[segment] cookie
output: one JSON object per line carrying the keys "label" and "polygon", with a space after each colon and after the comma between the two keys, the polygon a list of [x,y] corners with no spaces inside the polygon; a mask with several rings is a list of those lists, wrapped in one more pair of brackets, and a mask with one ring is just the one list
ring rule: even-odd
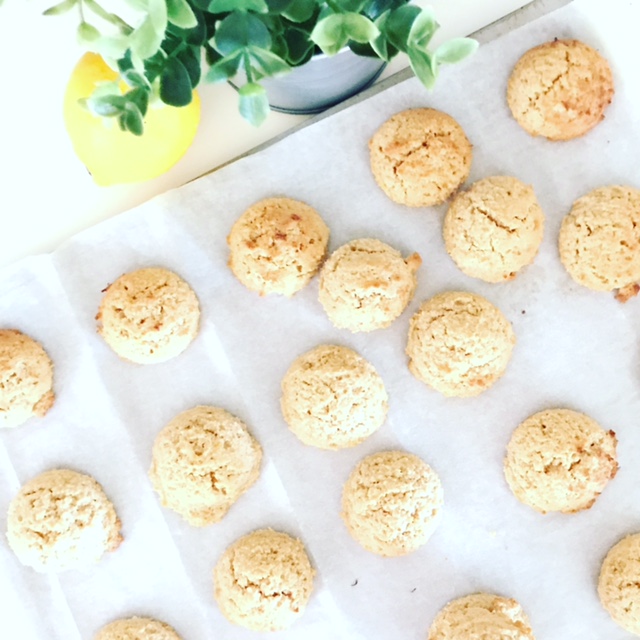
{"label": "cookie", "polygon": [[21,425],[34,416],[43,417],[54,403],[53,380],[53,364],[40,344],[20,331],[11,329],[0,329],[0,428],[13,428]]}
{"label": "cookie", "polygon": [[571,277],[579,284],[597,291],[608,291],[633,285],[640,281],[640,190],[624,186],[608,186],[595,189],[575,201],[570,212],[562,221],[558,242],[561,261]]}
{"label": "cookie", "polygon": [[285,534],[268,529],[261,529],[244,536],[228,547],[215,566],[213,574],[215,588],[214,595],[221,612],[231,622],[254,631],[267,632],[287,629],[303,614],[312,593],[314,572],[302,541]]}
{"label": "cookie", "polygon": [[422,260],[416,252],[404,260],[399,251],[376,239],[357,239],[338,248],[329,258],[322,269],[320,277],[319,300],[333,325],[354,332],[367,332],[386,327],[399,317],[413,297],[417,284],[416,274]]}
{"label": "cookie", "polygon": [[153,444],[152,461],[149,476],[162,504],[178,513],[192,526],[205,526],[220,521],[231,507],[255,482],[259,476],[262,454],[261,448],[250,434],[242,421],[223,409],[209,406],[198,406],[180,414],[161,430]]}
{"label": "cookie", "polygon": [[386,418],[388,407],[388,398],[382,379],[370,363],[351,349],[342,346],[322,345],[298,357],[291,366],[282,381],[281,409],[285,420],[292,431],[303,443],[324,449],[340,449],[357,445],[381,427]]}
{"label": "cookie", "polygon": [[97,315],[98,331],[117,355],[126,360],[140,364],[147,364],[163,362],[175,357],[184,351],[196,336],[199,328],[200,311],[198,299],[188,284],[176,274],[163,268],[145,268],[123,275],[107,287]]}
{"label": "cookie", "polygon": [[113,506],[98,483],[90,476],[66,469],[54,469],[45,472],[26,483],[10,503],[7,520],[7,536],[9,545],[22,564],[41,572],[55,572],[84,568],[96,562],[108,551],[113,551],[121,544],[120,523]]}
{"label": "cookie", "polygon": [[467,397],[479,395],[493,385],[504,373],[509,362],[516,339],[511,325],[499,309],[482,297],[471,293],[453,291],[440,294],[423,303],[411,319],[406,352],[409,357],[409,369],[415,377],[446,396],[453,397]]}
{"label": "cookie", "polygon": [[640,532],[624,538],[610,549],[602,564],[598,582],[598,595],[603,606],[615,622],[628,632],[640,636]]}
{"label": "cookie", "polygon": [[508,444],[504,467],[505,477],[512,492],[523,503],[542,513],[551,512],[572,513],[590,508],[608,483],[616,474],[618,467],[616,452],[617,440],[613,431],[605,431],[593,420],[584,414],[564,409],[551,409],[535,413],[516,428]]}
{"label": "cookie", "polygon": [[486,593],[476,593],[453,600],[440,610],[429,629],[428,640],[536,640],[528,618],[521,606],[516,600]]}
{"label": "cookie", "polygon": [[98,631],[94,640],[182,640],[175,630],[166,623],[151,618],[141,617],[133,617],[129,618],[116,620],[108,624]]}
{"label": "cookie", "polygon": [[378,129],[369,142],[370,164],[375,181],[388,197],[395,202],[413,207],[425,207],[443,203],[459,188],[469,175],[472,157],[472,146],[460,125],[448,114],[429,108],[415,108],[395,114]]}
{"label": "cookie", "polygon": [[330,231],[315,209],[303,202],[288,198],[281,197],[261,200],[247,209],[234,224],[227,239],[230,250],[229,267],[242,284],[261,295],[272,294],[291,296],[306,286],[317,272],[326,255]]}
{"label": "cookie", "polygon": [[532,136],[543,136],[551,140],[568,140],[584,135],[603,119],[606,107],[611,103],[614,93],[613,77],[609,64],[596,50],[577,40],[555,40],[540,45],[526,52],[515,65],[508,82],[507,102],[513,116],[520,126]]}
{"label": "cookie", "polygon": [[542,240],[544,229],[544,216],[532,188],[514,177],[494,176],[475,182],[468,190],[457,195],[451,204],[444,219],[443,234],[446,250],[462,272],[469,276],[493,283],[501,282],[513,279],[520,270],[534,260]]}
{"label": "cookie", "polygon": [[439,477],[425,462],[415,455],[399,451],[387,451],[368,456],[357,465],[344,485],[342,497],[342,517],[351,536],[367,550],[378,555],[390,557],[411,553],[426,543],[438,525],[443,505],[443,491]]}

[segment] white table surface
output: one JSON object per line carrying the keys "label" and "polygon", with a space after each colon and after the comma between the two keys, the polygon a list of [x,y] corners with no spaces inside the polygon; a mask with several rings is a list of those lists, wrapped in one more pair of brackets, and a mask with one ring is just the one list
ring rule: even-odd
{"label": "white table surface", "polygon": [[[211,170],[300,123],[305,117],[272,113],[262,126],[256,129],[244,122],[237,112],[237,95],[229,85],[201,85],[202,117],[195,141],[181,161],[161,177],[144,183],[106,187],[97,187],[72,150],[62,121],[62,100],[69,73],[82,52],[75,42],[74,29],[76,17],[45,17],[40,14],[56,0],[6,0],[0,10],[0,57],[2,64],[0,99],[1,130],[0,139],[0,212],[2,223],[0,234],[0,267],[27,256],[52,250],[76,232],[191,180]],[[528,0],[432,0],[432,6],[442,26],[436,40],[471,33],[528,3]],[[407,66],[406,58],[396,58],[384,73],[385,77]]]}

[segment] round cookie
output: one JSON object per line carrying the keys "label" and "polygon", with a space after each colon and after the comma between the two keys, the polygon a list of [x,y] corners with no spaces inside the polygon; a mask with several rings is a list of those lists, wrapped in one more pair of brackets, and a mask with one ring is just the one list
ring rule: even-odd
{"label": "round cookie", "polygon": [[457,195],[451,204],[444,219],[443,234],[446,250],[463,273],[490,283],[495,283],[513,279],[518,271],[533,261],[538,251],[544,233],[544,216],[532,188],[515,178],[506,176],[494,176],[475,182],[468,190]]}
{"label": "round cookie", "polygon": [[608,186],[595,189],[575,201],[569,214],[563,219],[558,240],[561,261],[571,277],[579,284],[597,291],[610,291],[640,282],[640,190],[623,186]]}
{"label": "round cookie", "polygon": [[163,268],[143,268],[123,275],[106,288],[96,319],[98,323],[98,331],[110,347],[123,359],[140,364],[147,364],[163,362],[181,354],[198,334],[200,311],[198,299],[188,284],[176,274]]}
{"label": "round cookie", "polygon": [[472,146],[459,124],[450,116],[434,109],[418,108],[400,112],[394,115],[379,128],[369,142],[370,164],[375,181],[390,199],[398,203],[414,207],[424,207],[443,203],[456,191],[469,175],[472,157]]}
{"label": "round cookie", "polygon": [[355,446],[360,443],[382,426],[388,412],[388,397],[382,380],[373,366],[354,351],[346,347],[331,345],[322,345],[298,357],[290,367],[282,381],[281,409],[285,420],[292,431],[303,443],[325,449],[338,449]]}
{"label": "round cookie", "polygon": [[603,119],[605,110],[612,100],[614,93],[613,77],[609,64],[596,50],[577,40],[555,40],[540,45],[526,52],[515,65],[508,82],[507,102],[515,120],[532,136],[543,136],[551,140],[568,140],[584,135]]}
{"label": "round cookie", "polygon": [[499,309],[485,299],[475,294],[464,292],[444,292],[423,303],[411,319],[406,352],[409,357],[409,368],[415,377],[448,397],[468,397],[478,395],[493,385],[504,374],[516,340],[511,325]]}
{"label": "round cookie", "polygon": [[530,640],[536,640],[528,618],[521,606],[516,600],[486,593],[476,593],[453,600],[440,610],[430,627],[428,640]]}
{"label": "round cookie", "polygon": [[319,300],[333,325],[354,332],[367,332],[386,327],[399,317],[413,297],[417,283],[416,273],[421,263],[420,257],[416,252],[404,260],[399,251],[376,239],[356,239],[336,249],[326,262],[320,274]]}
{"label": "round cookie", "polygon": [[255,482],[259,476],[262,454],[261,448],[250,434],[242,421],[223,409],[209,406],[197,406],[178,415],[158,434],[154,443],[149,474],[152,483],[163,505],[175,511],[193,526],[204,526],[220,521],[231,507]]}
{"label": "round cookie", "polygon": [[625,537],[610,549],[605,558],[601,567],[598,584],[598,595],[603,606],[617,624],[630,633],[640,636],[640,532]]}
{"label": "round cookie", "polygon": [[172,627],[165,623],[151,618],[143,617],[132,617],[130,618],[116,620],[108,624],[98,631],[94,640],[182,640],[181,638]]}
{"label": "round cookie", "polygon": [[10,503],[7,520],[7,536],[9,544],[21,563],[41,572],[54,572],[83,568],[96,562],[108,551],[114,551],[122,541],[120,530],[121,525],[114,508],[101,487],[92,477],[66,469],[55,469],[44,472],[26,483]]}
{"label": "round cookie", "polygon": [[505,477],[511,490],[518,499],[541,513],[552,512],[572,513],[590,508],[618,469],[616,454],[617,441],[613,431],[606,431],[586,415],[566,409],[552,409],[539,412],[530,417],[517,427],[510,439],[504,464]]}
{"label": "round cookie", "polygon": [[229,267],[237,278],[248,288],[261,294],[279,294],[291,296],[307,285],[318,270],[325,257],[330,233],[328,228],[318,213],[307,204],[293,199],[280,197],[261,200],[247,209],[234,224],[227,239],[230,250]]}
{"label": "round cookie", "polygon": [[44,416],[54,403],[55,398],[53,390],[53,364],[40,344],[20,331],[11,329],[0,329],[0,428],[13,428],[21,425],[33,416]]}
{"label": "round cookie", "polygon": [[387,451],[368,456],[357,465],[344,485],[342,497],[342,516],[350,535],[367,550],[373,553],[389,557],[405,555],[414,551],[426,543],[438,525],[443,504],[443,491],[439,477],[425,462],[415,455],[399,451]]}
{"label": "round cookie", "polygon": [[215,566],[213,576],[215,585],[214,596],[222,613],[230,622],[255,631],[267,632],[287,629],[303,614],[312,592],[314,572],[302,542],[284,533],[263,529],[247,534],[228,547]]}

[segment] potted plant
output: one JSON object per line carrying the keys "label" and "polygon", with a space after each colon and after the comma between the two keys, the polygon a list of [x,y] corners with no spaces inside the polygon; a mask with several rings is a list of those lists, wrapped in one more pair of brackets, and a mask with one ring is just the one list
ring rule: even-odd
{"label": "potted plant", "polygon": [[386,62],[401,53],[406,55],[416,76],[428,89],[434,85],[440,64],[457,62],[474,52],[478,44],[470,38],[457,38],[441,44],[434,52],[427,47],[439,26],[431,10],[409,4],[409,0],[120,0],[121,7],[114,13],[101,4],[102,0],[64,0],[44,12],[50,16],[77,10],[78,17],[77,37],[84,49],[100,54],[119,74],[119,80],[99,87],[86,101],[87,108],[97,115],[117,119],[121,129],[142,135],[144,118],[151,101],[157,99],[171,106],[185,106],[191,102],[193,89],[202,81],[217,82],[233,80],[238,89],[240,114],[256,127],[266,119],[269,109],[268,95],[261,81],[289,73],[292,69],[306,65],[317,55],[334,56],[345,51]]}

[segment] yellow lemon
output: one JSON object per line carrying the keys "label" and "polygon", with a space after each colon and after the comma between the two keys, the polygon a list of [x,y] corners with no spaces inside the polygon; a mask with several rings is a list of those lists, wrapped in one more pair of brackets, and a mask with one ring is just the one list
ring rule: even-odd
{"label": "yellow lemon", "polygon": [[144,132],[141,137],[121,130],[116,120],[104,122],[102,118],[94,115],[80,105],[79,100],[90,96],[98,84],[115,80],[118,75],[97,54],[87,53],[78,62],[71,75],[65,93],[63,111],[65,125],[77,155],[85,165],[97,184],[104,186],[128,182],[141,182],[161,175],[174,165],[185,153],[194,139],[200,119],[200,103],[198,95],[194,91],[192,103],[184,107],[173,107],[165,105],[150,106],[144,119]]}

